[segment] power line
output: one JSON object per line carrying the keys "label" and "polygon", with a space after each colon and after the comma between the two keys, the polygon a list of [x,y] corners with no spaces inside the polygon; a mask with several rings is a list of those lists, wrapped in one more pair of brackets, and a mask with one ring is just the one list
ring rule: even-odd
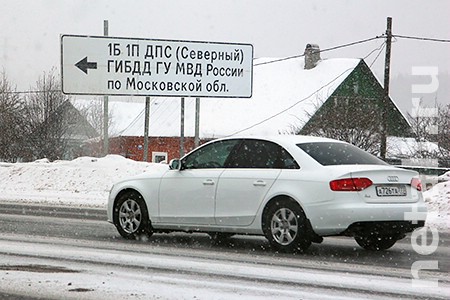
{"label": "power line", "polygon": [[313,92],[309,95],[303,98],[285,109],[261,121],[248,127],[238,131],[228,136],[233,136],[253,128],[274,118],[278,116],[291,109],[297,105],[305,101],[326,87],[331,84],[344,74],[349,71],[353,69],[354,68],[349,68],[340,74],[329,82],[322,86],[318,89]]}
{"label": "power line", "polygon": [[[384,38],[384,36],[376,36],[371,38],[370,38],[353,42],[336,46],[324,49],[319,51],[320,53],[334,50],[351,46],[363,43],[382,38]],[[268,64],[279,62],[291,59],[302,57],[305,55],[303,54],[299,54],[301,55],[296,55],[265,62],[255,64],[252,66],[256,66]],[[28,94],[36,93],[57,92],[61,92],[61,90],[56,90],[40,91],[34,90],[36,91],[24,91],[4,92],[2,93],[19,94]]]}
{"label": "power line", "polygon": [[411,36],[399,35],[391,35],[394,37],[406,39],[410,39],[424,41],[440,42],[449,43],[450,41],[449,39],[440,39],[436,38],[422,37]]}
{"label": "power line", "polygon": [[370,65],[369,67],[370,69],[377,60],[383,51],[386,45],[386,43],[383,43],[377,55]]}
{"label": "power line", "polygon": [[366,59],[376,51],[380,50],[381,51],[382,51],[385,45],[385,42],[384,42],[377,48],[376,48],[373,50],[363,58],[365,60]]}
{"label": "power line", "polygon": [[[345,44],[328,48],[319,51],[320,53],[339,49],[359,44],[368,42],[373,40],[382,38],[386,38],[385,34],[382,34],[384,35],[374,37]],[[419,40],[424,41],[443,42],[447,43],[450,42],[450,40],[446,39],[431,38],[425,37],[420,37],[400,35],[392,35],[393,38],[399,38]],[[270,61],[254,64],[254,66],[256,66],[274,63],[283,61],[291,59],[303,57],[304,53],[299,55],[291,56]]]}
{"label": "power line", "polygon": [[[328,83],[321,87],[310,95],[276,114],[261,121],[249,127],[231,134],[235,135],[259,125],[289,110],[294,107],[300,103],[305,101],[312,96],[327,86],[332,83],[345,73],[351,69],[346,70]],[[384,38],[382,35],[374,37],[349,43],[328,48],[319,51],[321,52],[325,52],[347,47],[359,44],[364,43],[377,39]],[[304,56],[304,54],[300,54],[302,55],[297,55],[266,62],[253,65],[256,66],[267,64],[274,63]],[[130,124],[118,134],[121,134],[136,124],[136,123],[143,114],[144,110],[142,110]],[[373,64],[380,54],[384,47],[385,43],[384,42],[381,46],[373,50],[367,55],[363,58],[365,59],[373,53],[378,50],[380,51],[372,64]],[[31,93],[39,93],[50,92],[48,91],[27,91],[23,92],[9,92],[12,93],[20,94]],[[166,120],[172,116],[174,112],[174,110],[164,119]],[[60,92],[60,90],[50,90],[56,93],[56,91]],[[163,112],[165,112],[168,108],[167,106]],[[158,120],[161,116],[161,115],[157,117]],[[160,108],[158,106],[157,110]]]}
{"label": "power line", "polygon": [[[348,69],[328,83],[312,93],[312,94],[302,99],[285,109],[263,120],[244,129],[238,131],[228,136],[233,136],[253,128],[278,116],[289,110],[294,107],[300,103],[305,101],[312,96],[336,80],[346,72],[351,69]],[[383,35],[342,45],[329,48],[318,51],[323,52],[330,51],[363,43],[382,38],[386,38],[385,33]],[[443,42],[450,42],[450,40],[421,37],[417,37],[398,35],[391,35],[392,38],[400,38],[420,40],[424,41]],[[376,51],[379,50],[377,55],[370,65],[370,68],[374,64],[379,57],[386,46],[386,42],[383,42],[379,47],[373,50],[367,55],[362,59],[365,59],[371,55]],[[253,65],[256,66],[274,63],[296,58],[303,57],[304,53],[300,55],[292,56],[261,63]]]}
{"label": "power line", "polygon": [[45,90],[37,91],[39,90],[35,90],[33,91],[12,91],[0,92],[3,94],[25,94],[40,93],[44,93],[59,92],[63,93],[62,92],[61,90]]}
{"label": "power line", "polygon": [[[354,68],[349,68],[344,71],[336,77],[329,82],[319,88],[313,92],[309,95],[283,110],[267,118],[248,127],[238,131],[228,136],[232,136],[236,135],[253,128],[274,118],[286,112],[301,103],[305,101],[311,97],[319,92],[326,87],[331,84],[347,72],[353,69]],[[372,63],[373,64],[380,54],[384,48],[386,43],[384,41],[383,44],[377,48],[373,50],[367,55],[363,58],[365,59],[368,57],[373,53],[378,50],[380,50],[375,59]]]}
{"label": "power line", "polygon": [[375,37],[369,38],[367,39],[354,42],[333,47],[325,49],[320,51],[321,52],[331,51],[334,50],[351,46],[359,44],[368,42],[374,40],[382,38],[384,38],[384,36],[377,36]]}
{"label": "power line", "polygon": [[122,130],[118,133],[118,136],[120,136],[127,130],[134,126],[144,113],[145,109],[146,108],[144,108],[126,128]]}
{"label": "power line", "polygon": [[[384,33],[383,35],[357,41],[328,48],[319,51],[320,53],[339,49],[347,47],[368,42],[374,40],[387,37]],[[444,39],[424,37],[411,36],[401,35],[392,35],[392,38],[397,38],[410,39],[424,41],[441,42],[445,43],[449,43],[450,41],[449,39]],[[301,55],[296,55],[277,59],[265,62],[259,63],[254,64],[253,66],[257,66],[279,62],[292,59],[299,58],[304,56],[304,54],[299,54]],[[61,92],[61,90],[52,90],[44,91],[34,90],[32,91],[16,91],[2,92],[2,94],[29,94],[36,93],[57,92]],[[378,49],[375,49],[364,58],[365,59]]]}
{"label": "power line", "polygon": [[[374,37],[349,43],[324,49],[319,51],[320,53],[334,50],[351,46],[368,42],[376,39],[385,38],[382,36],[378,36]],[[299,55],[298,55],[287,57],[265,62],[254,64],[254,66],[256,66],[274,63],[283,61],[291,59],[303,57],[304,55],[305,54],[301,54]]]}
{"label": "power line", "polygon": [[[157,118],[153,120],[154,125],[155,124],[166,124],[167,120],[171,120],[172,117],[175,113],[180,111],[180,106],[178,105],[178,101],[174,101],[167,99],[169,98],[164,98],[168,101],[165,101],[165,109],[161,112]],[[165,129],[167,129],[167,126],[166,126],[162,128],[161,132],[164,132]],[[172,120],[178,120],[178,118],[173,118]],[[157,121],[162,117],[161,121]],[[171,105],[175,104],[175,107]]]}

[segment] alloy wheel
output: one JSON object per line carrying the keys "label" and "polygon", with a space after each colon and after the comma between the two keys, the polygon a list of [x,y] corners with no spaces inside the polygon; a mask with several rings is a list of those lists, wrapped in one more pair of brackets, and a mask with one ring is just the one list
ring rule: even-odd
{"label": "alloy wheel", "polygon": [[137,231],[142,221],[142,214],[140,206],[136,201],[132,199],[127,199],[129,200],[124,201],[120,207],[119,212],[119,222],[121,227],[126,233],[131,234]]}
{"label": "alloy wheel", "polygon": [[296,216],[294,212],[288,208],[281,208],[276,211],[273,215],[271,222],[271,232],[273,237],[275,241],[281,245],[288,245],[292,243],[295,239],[298,233],[298,221]]}

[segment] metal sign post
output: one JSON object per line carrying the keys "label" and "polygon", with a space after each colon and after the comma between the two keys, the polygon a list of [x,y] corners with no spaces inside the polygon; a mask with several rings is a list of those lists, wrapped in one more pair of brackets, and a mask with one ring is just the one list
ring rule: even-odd
{"label": "metal sign post", "polygon": [[150,114],[150,97],[146,97],[145,100],[145,111],[144,130],[144,153],[143,160],[147,162],[148,160],[148,148],[149,140],[148,138],[149,134]]}
{"label": "metal sign post", "polygon": [[199,134],[200,120],[200,98],[196,98],[195,107],[195,131],[194,144],[196,148],[199,146],[200,142]]}
{"label": "metal sign post", "polygon": [[181,99],[181,103],[180,122],[180,157],[184,156],[184,139],[185,121],[185,99],[183,96]]}
{"label": "metal sign post", "polygon": [[[103,134],[103,155],[105,156],[110,153],[109,152],[109,123],[108,116],[109,118],[108,100],[109,102],[108,96],[104,96],[103,117],[103,129],[104,127]],[[108,36],[109,32],[109,27],[108,20],[104,20],[104,36]],[[87,73],[87,68],[92,68],[95,66],[89,63],[88,63],[86,58],[85,64],[82,66],[78,65],[77,67],[81,69],[86,67],[86,71]]]}

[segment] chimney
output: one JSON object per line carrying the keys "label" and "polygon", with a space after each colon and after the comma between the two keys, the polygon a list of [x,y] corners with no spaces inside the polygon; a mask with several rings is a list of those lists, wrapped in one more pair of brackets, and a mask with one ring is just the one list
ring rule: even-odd
{"label": "chimney", "polygon": [[315,44],[307,44],[304,52],[305,62],[304,69],[310,69],[314,68],[321,59],[320,56],[320,50],[319,45]]}

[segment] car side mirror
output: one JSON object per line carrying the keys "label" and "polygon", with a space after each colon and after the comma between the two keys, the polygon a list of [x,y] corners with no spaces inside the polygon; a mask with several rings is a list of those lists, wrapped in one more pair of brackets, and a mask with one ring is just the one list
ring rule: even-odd
{"label": "car side mirror", "polygon": [[181,170],[181,168],[182,164],[180,159],[172,159],[169,164],[170,171],[171,170]]}

